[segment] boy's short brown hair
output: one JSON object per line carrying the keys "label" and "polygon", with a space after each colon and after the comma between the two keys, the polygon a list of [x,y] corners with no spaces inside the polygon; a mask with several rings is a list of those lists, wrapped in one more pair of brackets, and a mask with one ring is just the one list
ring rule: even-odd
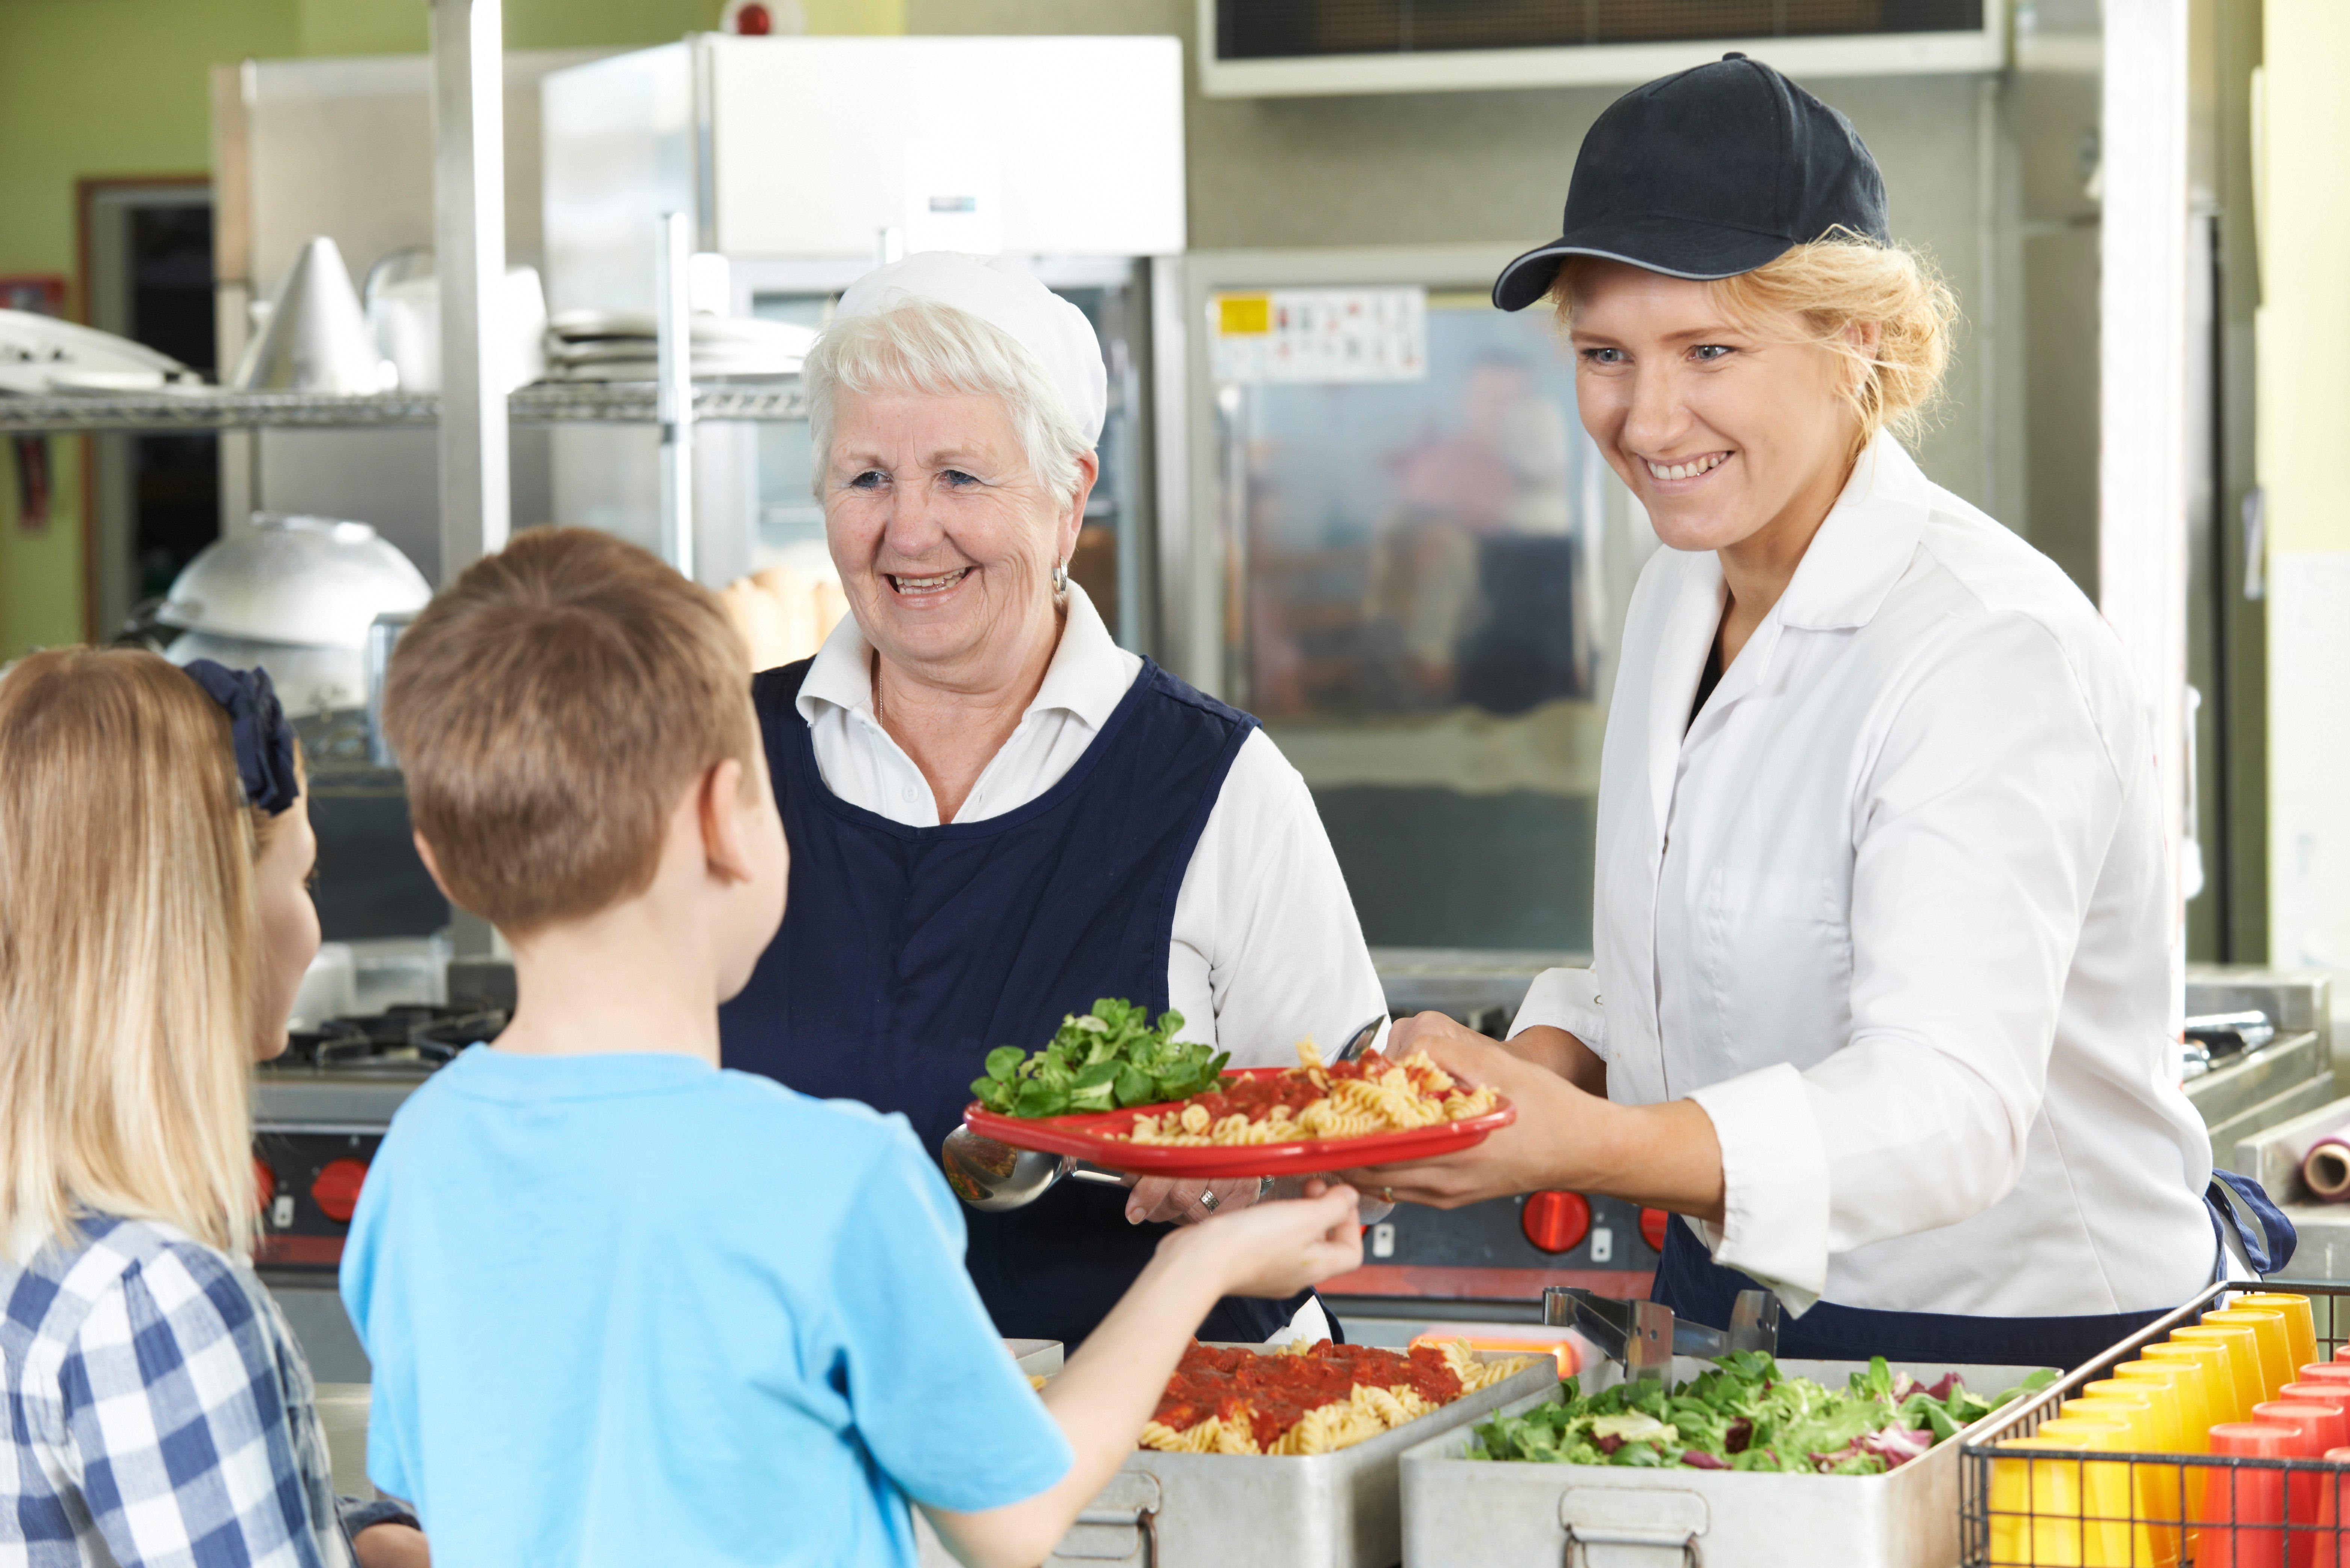
{"label": "boy's short brown hair", "polygon": [[521,534],[504,550],[477,561],[436,597],[399,640],[386,680],[382,722],[405,774],[411,815],[454,901],[512,934],[589,915],[647,888],[658,867],[667,822],[681,794],[709,768],[731,757],[744,763],[746,788],[755,787],[758,728],[750,701],[747,653],[715,596],[640,548],[593,529],[551,527]]}

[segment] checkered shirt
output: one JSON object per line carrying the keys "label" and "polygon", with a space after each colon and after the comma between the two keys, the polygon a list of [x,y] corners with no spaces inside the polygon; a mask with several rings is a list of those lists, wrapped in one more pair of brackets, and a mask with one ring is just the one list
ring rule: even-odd
{"label": "checkered shirt", "polygon": [[99,1217],[84,1220],[77,1246],[48,1246],[25,1268],[0,1259],[0,1357],[5,1357],[9,1440],[0,1443],[0,1566],[140,1568],[348,1568],[350,1559],[338,1515],[327,1449],[305,1360],[276,1304],[250,1268],[162,1223]]}

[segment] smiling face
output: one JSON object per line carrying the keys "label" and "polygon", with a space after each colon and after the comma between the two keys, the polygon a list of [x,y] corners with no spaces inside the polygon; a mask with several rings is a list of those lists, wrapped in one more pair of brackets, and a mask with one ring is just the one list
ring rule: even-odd
{"label": "smiling face", "polygon": [[277,1057],[286,1049],[288,1018],[304,975],[321,945],[321,927],[309,885],[317,859],[317,841],[307,815],[307,798],[305,791],[273,822],[255,870],[260,941],[255,1054],[260,1061]]}
{"label": "smiling face", "polygon": [[1660,539],[1681,550],[1728,550],[1796,530],[1804,543],[1833,504],[1848,473],[1860,426],[1846,393],[1851,361],[1836,350],[1802,338],[1797,320],[1742,322],[1722,307],[1709,286],[1615,263],[1596,263],[1578,271],[1569,323],[1582,423],[1618,474],[1643,504]]}
{"label": "smiling face", "polygon": [[822,488],[829,549],[859,627],[884,659],[911,679],[967,690],[998,685],[1058,636],[1050,574],[1072,553],[1096,467],[1091,453],[1080,460],[1080,482],[1071,495],[1053,495],[1032,471],[1011,418],[1000,399],[978,394],[856,394],[844,389],[837,394]]}

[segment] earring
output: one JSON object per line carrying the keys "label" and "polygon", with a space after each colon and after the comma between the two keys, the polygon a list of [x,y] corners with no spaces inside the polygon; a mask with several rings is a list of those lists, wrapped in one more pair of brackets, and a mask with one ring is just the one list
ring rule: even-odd
{"label": "earring", "polygon": [[1056,594],[1066,592],[1068,581],[1068,577],[1066,564],[1056,561],[1051,573],[1051,584],[1053,591]]}

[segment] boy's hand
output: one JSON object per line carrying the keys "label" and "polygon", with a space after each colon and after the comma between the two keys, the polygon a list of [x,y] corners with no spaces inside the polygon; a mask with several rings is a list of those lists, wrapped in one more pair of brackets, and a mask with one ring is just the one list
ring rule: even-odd
{"label": "boy's hand", "polygon": [[1173,1232],[1159,1244],[1161,1252],[1174,1251],[1188,1263],[1194,1258],[1222,1273],[1222,1294],[1278,1299],[1291,1296],[1325,1280],[1361,1266],[1362,1249],[1357,1195],[1351,1188],[1315,1183],[1305,1199],[1260,1204]]}

